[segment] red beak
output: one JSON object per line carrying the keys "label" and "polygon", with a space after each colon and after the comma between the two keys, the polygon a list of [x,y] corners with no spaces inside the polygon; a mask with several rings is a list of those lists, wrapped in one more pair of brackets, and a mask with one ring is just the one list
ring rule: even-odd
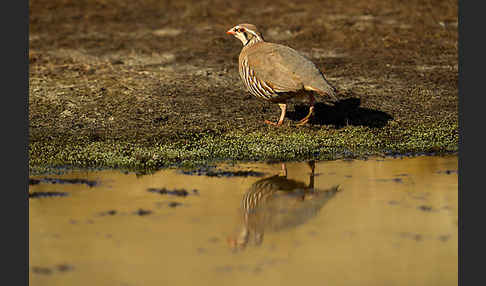
{"label": "red beak", "polygon": [[230,35],[234,35],[236,33],[234,31],[230,30],[226,32],[226,33]]}

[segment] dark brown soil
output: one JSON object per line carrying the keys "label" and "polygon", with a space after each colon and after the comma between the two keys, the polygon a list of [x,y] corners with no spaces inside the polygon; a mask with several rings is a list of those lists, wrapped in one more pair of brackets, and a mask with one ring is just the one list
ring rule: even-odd
{"label": "dark brown soil", "polygon": [[[225,33],[232,26],[245,22],[257,24],[266,40],[291,46],[315,62],[339,92],[340,103],[334,106],[319,102],[315,117],[307,126],[298,129],[313,132],[329,126],[336,129],[347,125],[380,128],[394,122],[396,127],[405,130],[411,126],[441,123],[457,126],[457,95],[458,63],[457,0],[391,0],[267,1],[235,1],[91,0],[79,1],[57,0],[30,0],[29,5],[30,20],[29,57],[30,61],[29,96],[30,143],[64,142],[121,140],[144,145],[171,143],[199,133],[218,135],[238,130],[246,132],[266,132],[270,127],[262,123],[264,119],[276,120],[280,112],[277,105],[261,101],[244,91],[237,68],[241,42]],[[282,132],[294,132],[296,121],[306,113],[305,105],[297,104],[291,106]],[[43,155],[31,151],[31,159]]]}

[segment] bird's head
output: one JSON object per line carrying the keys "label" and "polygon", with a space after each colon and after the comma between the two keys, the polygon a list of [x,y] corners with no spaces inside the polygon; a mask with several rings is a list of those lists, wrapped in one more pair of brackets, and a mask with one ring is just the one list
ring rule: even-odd
{"label": "bird's head", "polygon": [[245,46],[251,41],[263,41],[263,38],[261,34],[258,30],[256,26],[252,24],[238,24],[226,32],[226,33],[234,36],[240,40],[243,44]]}

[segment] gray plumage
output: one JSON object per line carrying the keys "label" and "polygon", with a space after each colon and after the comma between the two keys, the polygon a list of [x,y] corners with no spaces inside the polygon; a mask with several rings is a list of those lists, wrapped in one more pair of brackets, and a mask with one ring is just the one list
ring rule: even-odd
{"label": "gray plumage", "polygon": [[[314,91],[322,95],[328,95],[331,99],[336,100],[335,91],[318,68],[313,63],[293,49],[283,45],[263,41],[244,47],[239,56],[240,75],[247,89],[254,95],[260,97],[260,95],[255,93],[248,83],[256,86],[258,82],[271,88],[264,91],[268,91],[273,93],[269,99],[275,102],[279,102],[279,94],[284,93],[283,101],[289,97],[286,93],[297,93],[303,90],[310,91]],[[250,72],[243,72],[248,68]],[[248,75],[250,79],[247,79]]]}

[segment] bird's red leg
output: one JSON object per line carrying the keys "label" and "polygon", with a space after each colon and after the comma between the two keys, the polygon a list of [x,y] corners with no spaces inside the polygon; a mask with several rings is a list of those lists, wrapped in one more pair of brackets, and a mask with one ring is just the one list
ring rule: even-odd
{"label": "bird's red leg", "polygon": [[306,124],[310,118],[313,114],[315,98],[314,97],[311,93],[310,95],[310,103],[309,112],[306,117],[305,117],[298,122],[297,125],[300,126]]}
{"label": "bird's red leg", "polygon": [[270,120],[265,120],[265,123],[268,124],[278,126],[282,125],[284,118],[285,118],[286,110],[287,105],[285,104],[279,104],[279,106],[281,109],[281,114],[278,122],[277,123],[269,121]]}

